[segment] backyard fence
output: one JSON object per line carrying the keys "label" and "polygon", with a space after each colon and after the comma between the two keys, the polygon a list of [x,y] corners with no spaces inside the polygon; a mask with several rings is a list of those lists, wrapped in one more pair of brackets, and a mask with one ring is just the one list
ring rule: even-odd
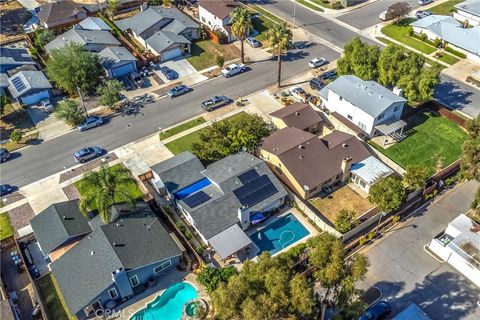
{"label": "backyard fence", "polygon": [[436,112],[440,115],[450,120],[465,129],[465,126],[467,119],[454,112],[450,109],[443,105],[437,101],[432,100],[427,102],[426,102],[419,106],[414,108],[410,107],[411,108],[405,108],[401,118],[407,118],[418,112],[423,112],[429,110]]}
{"label": "backyard fence", "polygon": [[376,207],[375,207],[365,214],[366,215],[370,213],[370,211],[375,212],[375,213],[366,220],[360,224],[358,226],[347,232],[342,236],[342,242],[346,242],[361,233],[365,230],[370,227],[381,219],[383,212],[381,211]]}

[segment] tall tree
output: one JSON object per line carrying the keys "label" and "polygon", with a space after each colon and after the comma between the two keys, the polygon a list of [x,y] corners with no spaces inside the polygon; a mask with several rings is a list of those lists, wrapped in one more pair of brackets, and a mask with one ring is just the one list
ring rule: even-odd
{"label": "tall tree", "polygon": [[377,64],[380,56],[380,48],[375,45],[369,45],[363,42],[357,37],[345,45],[343,55],[337,62],[337,72],[341,75],[353,74],[364,80],[375,80],[378,76]]}
{"label": "tall tree", "polygon": [[53,49],[47,62],[47,73],[51,80],[70,94],[77,94],[77,86],[84,92],[90,91],[98,86],[100,77],[103,73],[99,60],[98,55],[84,50],[82,45],[72,42],[59,49]]}
{"label": "tall tree", "polygon": [[345,210],[347,209],[342,209],[338,214],[335,219],[335,228],[341,233],[345,233],[349,231],[354,228],[357,224],[356,214],[355,211]]}
{"label": "tall tree", "polygon": [[370,202],[374,203],[376,205],[383,211],[389,213],[395,210],[399,209],[405,198],[405,193],[406,193],[401,180],[397,178],[392,176],[387,177],[382,179],[373,185],[370,189],[368,198]]}
{"label": "tall tree", "polygon": [[410,5],[406,2],[399,2],[390,6],[388,9],[390,11],[392,18],[396,24],[400,23],[409,13],[411,9]]}
{"label": "tall tree", "polygon": [[53,40],[55,37],[54,33],[48,29],[36,29],[33,34],[34,38],[34,42],[35,46],[39,47],[43,47],[46,44]]}
{"label": "tall tree", "polygon": [[112,17],[116,14],[118,9],[120,5],[120,1],[118,0],[107,0],[107,10],[110,16]]}
{"label": "tall tree", "polygon": [[[464,143],[462,147],[461,174],[464,179],[480,181],[480,114],[477,117],[466,122],[466,127],[468,134],[468,138]],[[471,208],[475,210],[480,210],[480,187],[476,194],[474,199],[471,204]]]}
{"label": "tall tree", "polygon": [[423,165],[408,165],[406,168],[406,172],[403,177],[403,181],[406,186],[412,189],[414,189],[423,188],[429,176],[429,169],[427,166]]}
{"label": "tall tree", "polygon": [[277,50],[277,61],[278,67],[277,82],[277,86],[280,87],[281,79],[281,59],[282,53],[286,51],[291,48],[292,38],[292,32],[287,25],[285,21],[284,23],[280,24],[275,24],[274,27],[268,30],[267,35],[268,40],[271,46]]}
{"label": "tall tree", "polygon": [[69,125],[73,127],[77,126],[84,122],[86,117],[82,108],[75,102],[71,100],[66,100],[60,102],[55,110],[55,113],[58,118],[62,120]]}
{"label": "tall tree", "polygon": [[84,190],[80,202],[80,209],[82,213],[87,214],[89,209],[96,208],[103,222],[106,223],[110,222],[110,216],[109,209],[112,204],[123,201],[133,205],[133,200],[130,193],[127,190],[129,185],[136,184],[135,180],[130,175],[127,169],[123,168],[124,167],[112,169],[106,164],[101,166],[100,171],[88,172],[83,179],[79,181],[79,187]]}
{"label": "tall tree", "polygon": [[118,80],[114,79],[116,80],[110,80],[106,81],[104,85],[98,88],[96,92],[100,94],[100,103],[111,108],[119,101],[120,101],[120,91],[121,91],[123,87],[122,83]]}
{"label": "tall tree", "polygon": [[238,6],[231,12],[230,16],[231,30],[233,35],[239,39],[241,44],[241,62],[245,64],[244,57],[244,42],[247,37],[250,33],[251,30],[253,30],[253,26],[251,20],[250,12],[246,8],[242,6]]}

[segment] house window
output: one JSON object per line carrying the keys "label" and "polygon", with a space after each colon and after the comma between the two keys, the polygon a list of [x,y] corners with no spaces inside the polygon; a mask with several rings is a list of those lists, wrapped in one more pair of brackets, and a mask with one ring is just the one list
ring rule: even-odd
{"label": "house window", "polygon": [[359,121],[358,126],[359,128],[365,131],[366,131],[366,125],[360,122]]}
{"label": "house window", "polygon": [[400,106],[398,105],[394,107],[394,112],[397,112],[400,108]]}
{"label": "house window", "polygon": [[385,114],[383,111],[377,118],[377,120],[380,120],[384,118]]}
{"label": "house window", "polygon": [[84,308],[84,312],[85,312],[87,316],[95,315],[99,315],[98,311],[100,311],[103,309],[101,304],[99,300],[97,300],[97,301],[90,305]]}
{"label": "house window", "polygon": [[133,288],[134,287],[135,287],[139,285],[139,282],[138,277],[139,276],[135,275],[134,276],[130,278],[130,282]]}
{"label": "house window", "polygon": [[118,296],[118,294],[116,288],[111,288],[113,289],[108,290],[108,292],[112,300],[117,298]]}
{"label": "house window", "polygon": [[157,274],[161,272],[163,270],[167,268],[172,264],[171,261],[172,260],[169,260],[162,263],[162,264],[153,269],[154,273]]}
{"label": "house window", "polygon": [[204,22],[206,22],[205,17],[203,17],[200,19]]}
{"label": "house window", "polygon": [[366,183],[362,180],[360,180],[360,185],[363,189],[364,188],[366,187]]}
{"label": "house window", "polygon": [[351,120],[354,118],[352,116],[348,114],[347,117],[350,121]]}

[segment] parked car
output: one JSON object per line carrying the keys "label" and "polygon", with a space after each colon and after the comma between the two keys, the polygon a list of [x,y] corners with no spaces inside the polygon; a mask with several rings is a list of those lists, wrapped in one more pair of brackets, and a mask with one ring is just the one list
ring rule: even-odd
{"label": "parked car", "polygon": [[102,125],[104,121],[102,117],[96,116],[91,116],[87,118],[84,123],[78,126],[77,127],[78,130],[83,131]]}
{"label": "parked car", "polygon": [[322,66],[326,64],[327,63],[326,59],[321,57],[319,59],[318,57],[311,60],[310,59],[309,66],[312,68],[317,68]]}
{"label": "parked car", "polygon": [[83,163],[89,160],[97,157],[101,155],[103,151],[100,148],[96,147],[89,147],[82,149],[74,153],[74,160],[77,162]]}
{"label": "parked car", "polygon": [[243,73],[246,69],[245,65],[243,64],[234,63],[221,70],[223,76],[227,78],[239,73]]}
{"label": "parked car", "polygon": [[261,43],[256,39],[252,37],[248,37],[246,40],[246,41],[251,47],[256,48],[261,46]]}
{"label": "parked car", "polygon": [[331,80],[336,78],[337,77],[337,73],[336,70],[330,70],[320,75],[318,78],[324,80]]}
{"label": "parked car", "polygon": [[304,103],[306,102],[308,98],[308,94],[305,91],[305,90],[299,87],[293,87],[289,89],[290,94],[297,100]]}
{"label": "parked car", "polygon": [[11,154],[10,153],[7,149],[4,148],[0,148],[0,156],[1,162],[4,162],[11,158]]}
{"label": "parked car", "polygon": [[434,2],[432,1],[434,0],[418,0],[418,4],[421,5],[426,5]]}
{"label": "parked car", "polygon": [[169,80],[174,80],[176,77],[176,72],[168,67],[166,66],[162,66],[160,69],[160,70],[165,77]]}
{"label": "parked car", "polygon": [[45,99],[40,102],[40,103],[42,107],[45,111],[50,113],[54,111],[54,107],[49,99]]}
{"label": "parked car", "polygon": [[36,279],[40,277],[40,273],[38,269],[37,269],[35,265],[32,265],[28,268],[33,279]]}
{"label": "parked car", "polygon": [[129,77],[130,79],[135,82],[135,83],[138,87],[142,87],[144,86],[144,82],[142,78],[139,73],[135,72],[134,72],[129,75]]}
{"label": "parked car", "polygon": [[178,85],[174,87],[167,92],[167,95],[172,98],[185,94],[193,90],[185,85]]}
{"label": "parked car", "polygon": [[5,196],[11,193],[14,189],[11,185],[7,184],[1,184],[0,187],[0,196]]}
{"label": "parked car", "polygon": [[420,10],[416,12],[416,17],[417,19],[421,19],[428,16],[432,15],[432,12],[427,10],[423,11],[424,10]]}
{"label": "parked car", "polygon": [[230,103],[230,99],[228,97],[224,96],[215,96],[210,99],[205,101],[201,103],[202,108],[208,111],[211,111],[218,107],[226,105],[229,103]]}
{"label": "parked car", "polygon": [[309,85],[312,90],[321,90],[326,84],[325,80],[324,79],[314,78],[310,80]]}
{"label": "parked car", "polygon": [[369,308],[363,312],[364,313],[360,316],[359,320],[380,320],[385,318],[392,310],[392,309],[389,303],[385,301],[380,301]]}
{"label": "parked car", "polygon": [[387,21],[393,19],[394,15],[394,11],[390,10],[385,10],[379,14],[379,19],[383,21]]}

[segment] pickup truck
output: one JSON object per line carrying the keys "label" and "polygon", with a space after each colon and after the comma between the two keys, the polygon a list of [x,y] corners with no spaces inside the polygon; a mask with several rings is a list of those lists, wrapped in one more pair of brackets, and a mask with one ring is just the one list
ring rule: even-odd
{"label": "pickup truck", "polygon": [[234,63],[221,70],[223,76],[227,78],[236,74],[244,72],[246,70],[246,66],[243,64]]}

